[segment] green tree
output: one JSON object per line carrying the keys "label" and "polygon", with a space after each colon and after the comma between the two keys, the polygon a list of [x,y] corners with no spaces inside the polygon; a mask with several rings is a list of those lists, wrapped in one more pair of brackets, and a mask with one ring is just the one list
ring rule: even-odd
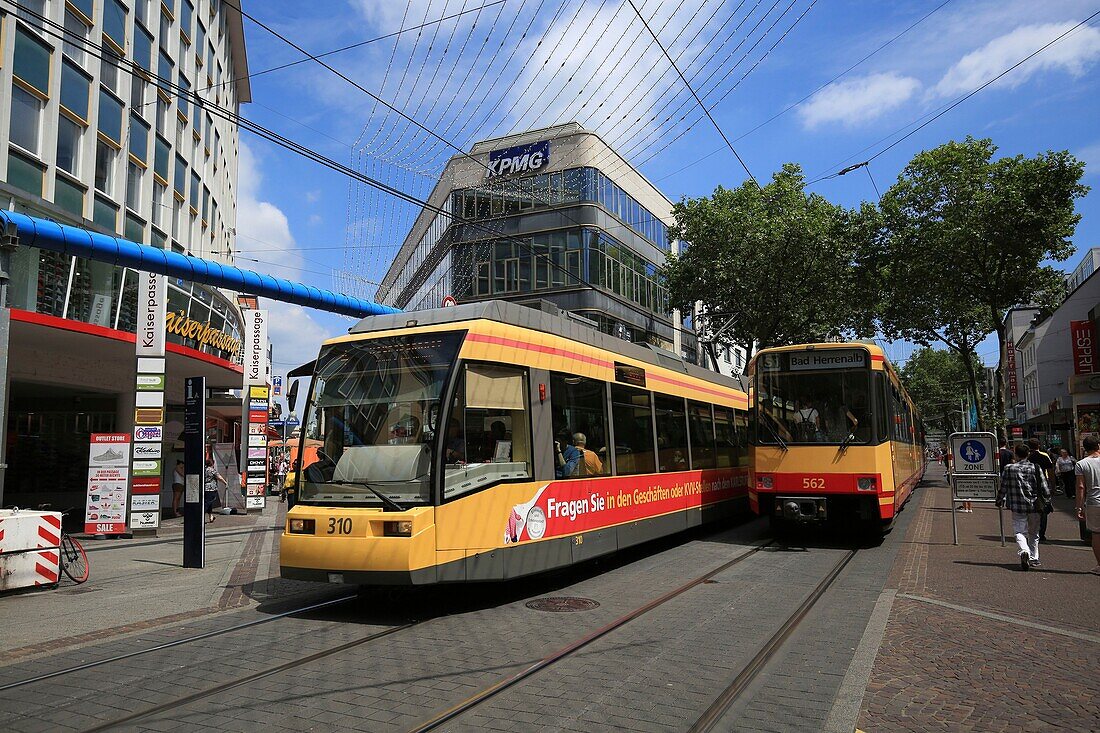
{"label": "green tree", "polygon": [[672,305],[690,313],[695,302],[701,302],[706,313],[696,325],[705,340],[743,346],[751,356],[754,348],[819,340],[848,333],[873,334],[873,323],[858,261],[879,228],[876,210],[870,204],[856,210],[845,209],[804,191],[804,177],[799,165],[787,164],[763,187],[750,180],[735,189],[717,188],[710,197],[683,200],[674,206],[672,236],[691,242],[684,252],[669,259],[664,269]]}
{"label": "green tree", "polygon": [[[876,259],[881,265],[882,304],[879,323],[887,338],[904,338],[926,346],[941,342],[957,355],[967,374],[969,392],[983,421],[986,414],[978,387],[976,347],[988,334],[996,332],[1003,352],[1006,335],[1001,319],[1009,308],[1019,305],[1053,306],[1064,295],[1063,274],[1043,261],[1064,261],[1075,251],[1070,239],[1080,218],[1073,203],[1089,189],[1079,182],[1085,166],[1066,151],[993,159],[997,148],[990,140],[967,137],[964,142],[950,142],[915,156],[883,198],[880,204],[884,229]],[[1002,373],[995,396],[996,414],[1003,414],[1004,377]]]}
{"label": "green tree", "polygon": [[[914,351],[898,371],[904,384],[927,425],[940,427],[947,433],[960,430],[963,424],[960,413],[960,404],[967,399],[969,379],[967,371],[957,356],[947,351],[925,347]],[[980,370],[980,365],[975,363],[974,368]]]}

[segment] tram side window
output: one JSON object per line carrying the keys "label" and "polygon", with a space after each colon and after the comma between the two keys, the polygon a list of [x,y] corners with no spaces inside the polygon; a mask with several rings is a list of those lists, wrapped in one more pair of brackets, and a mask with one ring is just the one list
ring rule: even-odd
{"label": "tram side window", "polygon": [[689,434],[691,449],[691,461],[693,470],[712,469],[716,467],[715,450],[715,430],[713,425],[710,405],[696,402],[689,402]]}
{"label": "tram side window", "polygon": [[450,498],[503,481],[531,477],[531,453],[529,423],[527,411],[527,375],[525,370],[493,365],[467,364],[458,384],[444,435],[444,461],[445,465],[444,498]]}
{"label": "tram side window", "polygon": [[655,472],[655,462],[651,398],[649,392],[615,384],[611,386],[612,402],[612,412],[615,440],[616,474],[623,475]]}
{"label": "tram side window", "polygon": [[876,419],[878,436],[876,441],[881,442],[890,440],[890,430],[889,426],[891,419],[890,405],[887,385],[884,374],[880,372],[873,373],[874,385]]}
{"label": "tram side window", "polygon": [[610,474],[607,441],[607,403],[605,382],[588,378],[552,372],[550,381],[553,431],[555,443],[555,478],[569,478]]}
{"label": "tram side window", "polygon": [[688,440],[684,399],[662,395],[655,395],[656,422],[658,441],[658,465],[661,472],[688,470]]}
{"label": "tram side window", "polygon": [[716,443],[716,468],[723,468],[735,467],[739,465],[740,446],[737,434],[737,428],[733,409],[715,406],[714,411],[714,419]]}

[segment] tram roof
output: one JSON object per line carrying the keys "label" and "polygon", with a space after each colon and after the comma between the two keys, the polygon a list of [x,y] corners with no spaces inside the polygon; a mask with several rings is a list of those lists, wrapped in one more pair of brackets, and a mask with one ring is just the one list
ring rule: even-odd
{"label": "tram roof", "polygon": [[763,348],[756,353],[768,352],[772,353],[777,352],[804,351],[810,349],[816,350],[839,349],[849,349],[854,347],[865,348],[872,356],[885,356],[885,351],[874,342],[854,340],[856,341],[804,343]]}
{"label": "tram roof", "polygon": [[646,344],[637,344],[608,335],[582,322],[527,306],[505,301],[493,300],[441,308],[365,317],[349,330],[349,334],[356,335],[414,327],[423,327],[479,320],[486,320],[563,337],[655,366],[672,370],[730,388],[747,392],[747,384],[739,377],[729,377],[690,363],[675,353]]}

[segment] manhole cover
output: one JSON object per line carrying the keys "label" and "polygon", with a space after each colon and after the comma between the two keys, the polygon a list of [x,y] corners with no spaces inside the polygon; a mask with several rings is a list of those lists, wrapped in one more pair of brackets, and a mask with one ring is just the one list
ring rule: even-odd
{"label": "manhole cover", "polygon": [[599,603],[591,599],[576,597],[549,597],[529,601],[524,605],[533,610],[552,612],[570,612],[587,611],[599,607]]}

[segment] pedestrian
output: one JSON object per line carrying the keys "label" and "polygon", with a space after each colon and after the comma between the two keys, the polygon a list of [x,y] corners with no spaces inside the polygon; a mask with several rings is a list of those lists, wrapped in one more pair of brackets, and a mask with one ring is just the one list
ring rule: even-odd
{"label": "pedestrian", "polygon": [[1085,437],[1083,441],[1083,448],[1086,456],[1075,464],[1076,486],[1076,514],[1078,519],[1084,521],[1087,529],[1091,532],[1091,545],[1097,565],[1091,572],[1100,576],[1100,441],[1092,437]]}
{"label": "pedestrian", "polygon": [[[1039,441],[1035,438],[1030,438],[1027,444],[1030,450],[1029,460],[1039,466],[1043,473],[1049,487],[1054,487],[1056,479],[1053,461],[1048,453],[1042,450]],[[1048,494],[1048,501],[1045,505],[1041,520],[1039,538],[1040,542],[1046,542],[1047,516],[1053,509],[1053,505],[1049,500]]]}
{"label": "pedestrian", "polygon": [[1066,448],[1060,450],[1059,456],[1056,461],[1056,469],[1059,487],[1066,497],[1074,498],[1076,485],[1075,476],[1075,469],[1076,461]]}
{"label": "pedestrian", "polygon": [[998,472],[1002,474],[1006,466],[1013,462],[1015,457],[1013,451],[1007,447],[1007,441],[1005,437],[1000,437],[998,443],[999,447],[998,454]]}
{"label": "pedestrian", "polygon": [[183,497],[185,481],[184,463],[181,459],[177,461],[173,474],[172,485],[173,497],[172,510],[174,518],[182,516],[180,509],[180,505]]}
{"label": "pedestrian", "polygon": [[218,489],[218,482],[224,483],[227,489],[228,483],[220,473],[216,469],[213,457],[206,459],[206,464],[204,474],[204,507],[207,517],[206,522],[211,523],[215,521],[216,517],[213,512],[213,509],[221,504]]}
{"label": "pedestrian", "polygon": [[1046,501],[1049,497],[1049,490],[1044,473],[1038,465],[1029,460],[1030,448],[1025,444],[1018,444],[1014,451],[1017,461],[1005,467],[996,502],[998,508],[1007,506],[1012,512],[1013,529],[1018,547],[1019,563],[1022,571],[1041,566],[1039,558],[1039,533],[1040,519],[1044,514]]}

